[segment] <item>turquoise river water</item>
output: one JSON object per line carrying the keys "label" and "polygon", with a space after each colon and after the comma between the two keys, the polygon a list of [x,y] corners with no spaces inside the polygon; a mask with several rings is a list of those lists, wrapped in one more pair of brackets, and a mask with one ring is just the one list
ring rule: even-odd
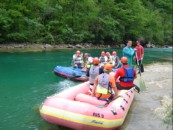
{"label": "turquoise river water", "polygon": [[[27,52],[5,53],[0,53],[0,117],[1,115],[0,124],[0,130],[61,130],[66,128],[58,126],[53,125],[48,123],[41,118],[39,114],[39,105],[43,102],[45,98],[57,92],[59,92],[72,86],[79,84],[81,82],[76,82],[63,78],[54,75],[53,71],[54,67],[58,65],[63,66],[71,66],[71,61],[73,53],[77,50],[58,50],[56,51],[34,52]],[[155,62],[172,62],[172,48],[159,48],[155,49],[145,49],[145,53],[144,64],[149,64]],[[94,56],[99,56],[102,50],[84,50],[81,52],[87,52]],[[117,49],[118,54],[121,58],[122,54],[122,49]],[[114,49],[105,50],[103,51],[108,51],[112,52]]]}

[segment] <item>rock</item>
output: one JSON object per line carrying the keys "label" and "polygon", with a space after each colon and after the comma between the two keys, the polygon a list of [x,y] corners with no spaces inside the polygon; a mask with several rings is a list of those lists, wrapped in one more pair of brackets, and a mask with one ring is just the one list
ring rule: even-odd
{"label": "rock", "polygon": [[70,44],[69,45],[68,43],[67,48],[74,48],[74,46]]}
{"label": "rock", "polygon": [[79,44],[76,44],[75,47],[79,48],[83,48],[83,46]]}
{"label": "rock", "polygon": [[147,44],[146,43],[146,47],[149,48],[155,48],[156,46],[150,42]]}
{"label": "rock", "polygon": [[126,46],[124,44],[120,44],[119,47],[122,48]]}
{"label": "rock", "polygon": [[53,48],[52,45],[48,44],[46,44],[45,43],[44,48],[47,49]]}
{"label": "rock", "polygon": [[109,46],[108,44],[107,48],[111,48],[110,44]]}

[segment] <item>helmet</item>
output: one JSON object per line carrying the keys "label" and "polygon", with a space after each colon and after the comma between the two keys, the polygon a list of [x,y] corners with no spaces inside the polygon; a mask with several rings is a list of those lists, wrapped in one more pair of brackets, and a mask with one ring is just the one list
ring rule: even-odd
{"label": "helmet", "polygon": [[104,56],[105,54],[105,52],[103,50],[101,53],[101,56]]}
{"label": "helmet", "polygon": [[116,55],[116,51],[114,51],[113,50],[112,55]]}
{"label": "helmet", "polygon": [[106,65],[105,63],[104,70],[109,71],[113,70],[112,69],[112,65],[108,63]]}
{"label": "helmet", "polygon": [[80,51],[76,51],[76,54],[80,54],[81,52]]}
{"label": "helmet", "polygon": [[129,60],[125,57],[122,57],[121,60],[122,63],[127,63],[128,61]]}
{"label": "helmet", "polygon": [[99,59],[98,58],[94,58],[93,60],[93,64],[96,65],[100,64],[99,63]]}
{"label": "helmet", "polygon": [[111,54],[108,52],[106,52],[106,56],[109,56]]}

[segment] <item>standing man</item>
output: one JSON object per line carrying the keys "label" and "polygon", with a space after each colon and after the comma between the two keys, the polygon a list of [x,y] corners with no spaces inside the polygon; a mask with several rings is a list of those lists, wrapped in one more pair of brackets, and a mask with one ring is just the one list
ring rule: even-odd
{"label": "standing man", "polygon": [[128,65],[132,67],[133,58],[135,54],[135,51],[131,48],[132,44],[132,41],[128,40],[127,44],[126,42],[127,46],[123,48],[123,56],[127,57],[128,61]]}
{"label": "standing man", "polygon": [[143,65],[142,67],[142,62],[144,55],[144,49],[142,45],[141,46],[141,42],[137,40],[136,43],[137,45],[134,49],[135,52],[136,50],[136,57],[135,55],[136,63],[137,64],[139,68],[139,72],[144,72]]}

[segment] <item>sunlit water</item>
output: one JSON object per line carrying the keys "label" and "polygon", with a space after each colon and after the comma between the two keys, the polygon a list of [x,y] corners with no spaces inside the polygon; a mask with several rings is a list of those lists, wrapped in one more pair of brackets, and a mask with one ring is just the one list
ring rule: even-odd
{"label": "sunlit water", "polygon": [[[54,67],[58,65],[63,66],[71,66],[71,61],[73,53],[77,50],[60,50],[58,51],[45,52],[11,53],[0,53],[0,117],[1,115],[0,124],[0,130],[45,130],[52,129],[50,130],[59,129],[63,129],[65,128],[55,126],[46,122],[40,117],[39,112],[39,107],[45,98],[57,92],[63,91],[63,90],[76,85],[81,82],[76,82],[54,75],[53,72]],[[158,49],[145,49],[144,65],[155,62],[172,62],[172,49],[168,48],[160,48]],[[94,57],[99,56],[102,50],[83,50],[84,54],[86,52],[90,53]],[[116,50],[120,58],[122,55],[122,49],[118,49]],[[113,49],[105,50],[106,51],[113,52]]]}

